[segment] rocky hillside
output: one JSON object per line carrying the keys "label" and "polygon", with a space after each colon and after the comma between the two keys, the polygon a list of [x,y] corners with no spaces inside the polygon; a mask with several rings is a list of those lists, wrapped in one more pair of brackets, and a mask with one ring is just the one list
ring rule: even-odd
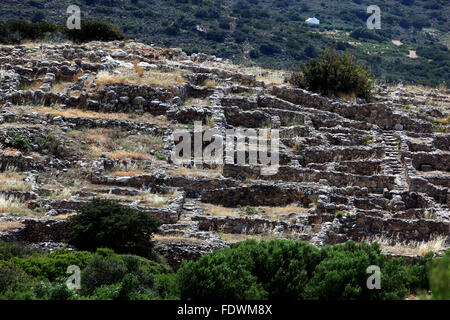
{"label": "rocky hillside", "polygon": [[[330,99],[284,84],[285,74],[254,68],[239,67],[226,60],[203,54],[187,54],[181,50],[155,47],[129,41],[104,43],[94,42],[83,45],[61,44],[32,44],[0,48],[0,224],[0,239],[25,241],[32,245],[52,249],[61,246],[67,237],[66,219],[94,196],[117,200],[124,205],[154,214],[165,222],[155,238],[158,250],[175,268],[184,259],[194,259],[211,250],[224,247],[247,238],[281,238],[306,240],[318,246],[343,242],[347,240],[366,241],[381,240],[385,251],[414,257],[428,249],[438,252],[449,247],[450,217],[450,91],[414,87],[379,87],[373,104],[353,103]],[[263,175],[261,165],[224,164],[220,166],[178,165],[174,163],[174,130],[183,129],[194,134],[194,121],[202,121],[204,128],[214,128],[223,133],[230,128],[278,129],[280,136],[279,169],[274,175]]]}
{"label": "rocky hillside", "polygon": [[[199,0],[54,0],[31,0],[27,1],[3,0],[0,9],[1,22],[17,19],[56,22],[62,26],[68,17],[66,10],[69,5],[76,4],[80,7],[83,18],[113,23],[121,27],[130,38],[162,46],[179,47],[190,53],[202,52],[230,59],[239,64],[260,66],[275,69],[299,69],[298,62],[316,56],[329,46],[342,50],[349,50],[370,67],[379,79],[390,81],[412,82],[434,86],[450,82],[450,55],[448,48],[450,43],[449,24],[450,9],[449,2],[445,0],[386,0],[374,2],[370,0],[329,0],[325,1],[287,0],[225,0],[221,1]],[[381,8],[381,30],[369,31],[366,26],[367,7],[375,4]],[[321,21],[319,26],[306,25],[305,20],[315,16]]]}

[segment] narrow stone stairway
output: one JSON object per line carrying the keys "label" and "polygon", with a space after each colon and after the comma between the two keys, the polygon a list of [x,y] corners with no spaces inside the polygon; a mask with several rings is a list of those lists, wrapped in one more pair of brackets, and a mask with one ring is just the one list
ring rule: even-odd
{"label": "narrow stone stairway", "polygon": [[385,168],[385,172],[392,175],[396,176],[396,189],[399,191],[408,191],[408,185],[406,179],[406,173],[403,165],[400,158],[399,149],[399,140],[394,134],[390,133],[384,133],[383,137],[385,144],[385,157],[383,160]]}

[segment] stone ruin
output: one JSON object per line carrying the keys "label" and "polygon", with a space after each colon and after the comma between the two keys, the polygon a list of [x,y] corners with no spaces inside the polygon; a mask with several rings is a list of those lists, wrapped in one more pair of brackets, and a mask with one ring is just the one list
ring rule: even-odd
{"label": "stone ruin", "polygon": [[[448,90],[412,90],[407,87],[378,87],[373,104],[358,100],[352,103],[324,97],[289,85],[269,71],[235,66],[230,61],[202,54],[187,55],[179,49],[168,49],[131,42],[93,42],[83,45],[61,44],[42,44],[0,47],[0,196],[21,201],[23,211],[7,208],[0,212],[0,240],[22,241],[47,250],[63,247],[68,233],[66,220],[94,196],[116,199],[122,204],[153,214],[165,222],[154,239],[158,251],[176,268],[181,262],[249,238],[280,238],[307,241],[319,247],[351,240],[360,241],[382,236],[402,242],[431,240],[436,237],[444,238],[443,250],[449,247],[450,215],[450,129],[449,122],[450,100]],[[262,165],[225,163],[221,167],[195,164],[175,165],[173,157],[175,142],[172,135],[177,128],[192,131],[195,120],[222,133],[231,128],[278,129],[280,134],[279,167],[274,175],[261,175]],[[150,148],[138,141],[156,141]],[[15,179],[15,183],[7,185],[6,179]]]}

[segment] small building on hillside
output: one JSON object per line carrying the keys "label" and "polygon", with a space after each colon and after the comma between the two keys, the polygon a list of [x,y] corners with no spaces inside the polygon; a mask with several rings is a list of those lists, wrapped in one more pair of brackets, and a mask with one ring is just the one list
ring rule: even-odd
{"label": "small building on hillside", "polygon": [[304,21],[307,23],[312,24],[316,24],[316,25],[320,24],[320,22],[317,18],[313,17],[314,18],[309,18]]}

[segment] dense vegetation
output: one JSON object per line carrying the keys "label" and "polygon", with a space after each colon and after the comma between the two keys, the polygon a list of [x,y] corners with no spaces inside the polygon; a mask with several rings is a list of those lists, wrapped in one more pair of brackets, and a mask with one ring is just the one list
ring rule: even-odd
{"label": "dense vegetation", "polygon": [[[86,251],[70,252],[66,250],[62,250],[51,253],[43,253],[28,250],[16,244],[0,243],[0,299],[25,299],[60,300],[83,299],[145,299],[172,298],[164,285],[171,269],[163,264],[133,255],[119,255],[108,249],[98,249],[95,254]],[[77,265],[83,270],[81,274],[81,290],[77,291],[68,289],[65,282],[69,275],[65,272],[70,265]]]}
{"label": "dense vegetation", "polygon": [[[0,242],[0,299],[26,299],[59,300],[82,299],[134,299],[226,299],[248,300],[257,299],[356,299],[380,300],[403,299],[407,294],[424,292],[431,288],[435,299],[450,299],[448,284],[450,277],[450,250],[442,259],[432,259],[429,253],[416,264],[407,264],[403,258],[386,259],[377,243],[373,244],[349,242],[319,249],[305,242],[281,240],[261,241],[249,240],[204,256],[197,261],[186,262],[175,272],[165,263],[163,258],[154,253],[150,238],[161,222],[143,212],[136,211],[110,200],[95,198],[69,220],[71,231],[70,241],[83,251],[58,250],[52,253],[46,253],[30,249],[19,244]],[[69,289],[66,284],[68,266],[78,266],[81,271],[80,289]],[[368,289],[368,266],[379,266],[381,289]]]}
{"label": "dense vegetation", "polygon": [[[134,255],[114,253],[111,249],[97,249],[95,253],[84,251],[70,252],[66,250],[60,250],[53,253],[44,253],[15,244],[0,242],[0,299],[38,299],[49,300],[94,299],[238,299],[287,299],[291,300],[306,299],[403,299],[407,293],[422,293],[431,288],[435,299],[449,299],[449,272],[450,250],[444,258],[432,259],[428,255],[416,264],[406,264],[404,259],[392,259],[388,261],[380,252],[378,244],[358,244],[351,242],[342,245],[328,246],[320,250],[307,243],[283,240],[261,241],[248,240],[231,248],[220,250],[204,256],[198,261],[184,263],[178,271],[174,272],[160,260],[156,261]],[[65,283],[67,266],[76,265],[81,268],[81,290],[69,290]],[[366,268],[370,265],[378,265],[381,270],[381,289],[369,290],[366,285],[367,277]]]}
{"label": "dense vegetation", "polygon": [[328,50],[319,58],[311,58],[307,63],[303,65],[301,73],[294,73],[290,81],[293,84],[299,87],[328,96],[336,96],[349,95],[365,99],[369,102],[375,81],[374,77],[366,70],[361,66],[357,64],[353,56],[346,52],[339,56],[335,50]]}
{"label": "dense vegetation", "polygon": [[48,40],[50,39],[61,40],[66,38],[78,43],[86,42],[95,40],[102,41],[125,40],[126,36],[118,27],[111,24],[96,21],[86,20],[81,20],[81,30],[70,30],[62,26],[47,22],[31,22],[18,20],[0,24],[0,43],[7,44],[17,44],[25,40]]}
{"label": "dense vegetation", "polygon": [[[258,65],[272,68],[301,70],[298,62],[319,55],[329,46],[341,51],[349,50],[358,60],[371,68],[375,76],[384,81],[418,82],[435,86],[444,82],[448,84],[450,75],[449,28],[450,4],[445,0],[385,0],[377,3],[381,10],[381,30],[368,30],[365,26],[369,15],[365,9],[374,3],[369,0],[330,0],[326,1],[288,0],[97,0],[29,0],[21,3],[21,10],[17,10],[17,1],[4,0],[0,9],[3,21],[22,19],[37,22],[45,20],[64,24],[67,17],[66,9],[70,3],[80,5],[83,18],[116,24],[131,38],[164,46],[181,47],[189,52],[203,52],[231,59],[235,62],[247,65]],[[320,19],[320,26],[305,25],[305,19],[314,16]],[[408,50],[415,50],[420,58],[408,57]],[[403,44],[397,47],[391,40],[400,40]]]}
{"label": "dense vegetation", "polygon": [[65,33],[67,34],[68,38],[76,42],[86,42],[95,40],[100,41],[126,40],[126,36],[117,26],[96,21],[86,20],[81,20],[81,30],[69,30],[65,29]]}
{"label": "dense vegetation", "polygon": [[[230,249],[225,249],[203,257],[199,261],[185,263],[179,271],[180,278],[181,298],[206,299],[213,296],[219,299],[298,299],[402,299],[408,292],[427,288],[425,267],[428,257],[417,265],[406,265],[403,260],[395,259],[388,261],[380,253],[379,245],[359,244],[349,242],[343,245],[328,246],[320,250],[304,242],[293,242],[278,240],[267,242],[245,241]],[[366,269],[371,265],[378,265],[381,270],[381,290],[369,290],[366,285],[367,276]]]}

